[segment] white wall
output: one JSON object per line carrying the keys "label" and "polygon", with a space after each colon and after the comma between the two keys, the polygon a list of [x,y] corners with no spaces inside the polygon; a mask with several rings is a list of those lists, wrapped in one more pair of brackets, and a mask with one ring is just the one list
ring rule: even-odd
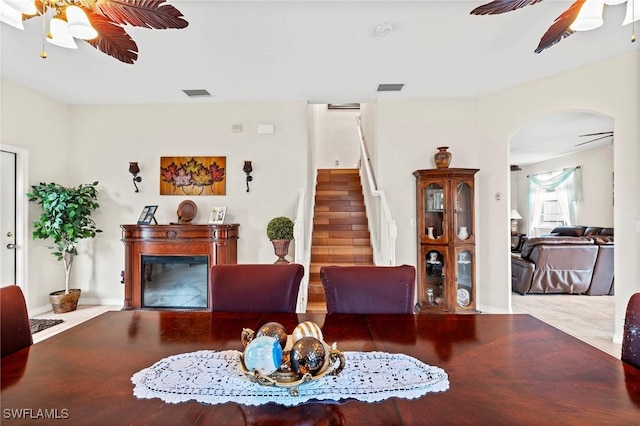
{"label": "white wall", "polygon": [[523,220],[518,221],[519,232],[525,233],[528,228],[528,200],[529,180],[526,176],[572,167],[580,166],[580,171],[582,183],[582,200],[576,203],[576,225],[608,227],[613,227],[613,146],[604,146],[541,162],[523,166],[521,171],[511,172],[512,197],[514,193],[517,199],[515,204],[513,199],[511,205],[516,205],[519,213],[523,216]]}
{"label": "white wall", "polygon": [[[376,148],[376,155],[373,166],[379,188],[385,191],[392,215],[397,224],[398,232],[396,256],[396,263],[416,265],[417,260],[416,241],[416,227],[411,224],[412,219],[416,219],[416,187],[415,178],[412,174],[415,170],[435,168],[433,157],[439,146],[449,146],[452,157],[451,167],[462,168],[478,168],[477,121],[477,101],[473,99],[445,99],[419,100],[398,100],[378,101],[376,108],[377,121]],[[480,205],[480,211],[485,206]]]}
{"label": "white wall", "polygon": [[359,110],[352,110],[348,109],[340,110],[331,110],[324,105],[312,105],[317,121],[317,158],[316,160],[317,168],[323,169],[330,168],[356,168],[360,155],[355,115],[359,114]]}
{"label": "white wall", "polygon": [[[23,148],[29,151],[29,176],[27,189],[31,190],[31,185],[44,181],[56,181],[66,185],[73,185],[68,159],[70,132],[70,107],[6,80],[0,80],[1,94],[0,103],[1,107],[0,122],[0,143]],[[20,284],[24,291],[29,307],[48,304],[48,293],[64,287],[65,270],[46,247],[52,243],[43,240],[33,241],[31,237],[33,229],[30,225],[28,231],[28,240],[25,245],[17,239],[17,250],[26,250],[28,263],[25,273],[26,282]],[[40,210],[30,208],[27,220],[29,224],[38,218]],[[28,208],[25,196],[22,201]]]}

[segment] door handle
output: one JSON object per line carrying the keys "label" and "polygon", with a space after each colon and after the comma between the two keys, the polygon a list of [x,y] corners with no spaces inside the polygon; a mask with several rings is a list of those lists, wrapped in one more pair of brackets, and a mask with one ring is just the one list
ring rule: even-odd
{"label": "door handle", "polygon": [[15,249],[16,247],[16,245],[14,244],[11,243],[7,244],[6,248],[9,249]]}

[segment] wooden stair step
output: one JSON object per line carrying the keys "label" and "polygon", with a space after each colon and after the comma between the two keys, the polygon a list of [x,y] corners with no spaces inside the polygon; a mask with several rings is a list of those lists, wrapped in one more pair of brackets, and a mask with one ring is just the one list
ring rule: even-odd
{"label": "wooden stair step", "polygon": [[359,170],[350,168],[343,168],[339,169],[318,169],[317,171],[318,177],[322,176],[322,177],[326,176],[329,177],[338,178],[342,176],[357,176],[359,180]]}
{"label": "wooden stair step", "polygon": [[339,181],[330,181],[318,183],[316,186],[316,192],[320,191],[331,190],[361,190],[361,183],[357,180],[343,180]]}
{"label": "wooden stair step", "polygon": [[334,254],[330,255],[324,254],[311,254],[311,261],[316,262],[321,262],[331,264],[349,262],[372,263],[372,254],[348,254]]}
{"label": "wooden stair step", "polygon": [[369,231],[351,230],[326,231],[314,230],[311,238],[327,239],[370,239],[370,235]]}
{"label": "wooden stair step", "polygon": [[312,239],[365,239],[370,242],[370,235],[368,230],[353,230],[349,229],[343,230],[318,230],[314,229],[312,233]]}
{"label": "wooden stair step", "polygon": [[335,245],[348,246],[370,246],[370,238],[332,238],[316,237],[312,237],[312,245],[323,246]]}
{"label": "wooden stair step", "polygon": [[316,229],[316,225],[328,225],[332,226],[345,225],[367,225],[368,221],[366,216],[350,216],[348,217],[331,217],[327,216],[319,217],[314,219],[314,229]]}
{"label": "wooden stair step", "polygon": [[329,231],[368,231],[368,226],[365,219],[364,223],[358,219],[354,219],[349,223],[344,224],[330,223],[329,219],[325,219],[318,221],[314,221],[313,228],[313,232],[320,231],[320,232]]}
{"label": "wooden stair step", "polygon": [[313,212],[333,213],[356,212],[365,212],[365,207],[363,203],[358,204],[344,205],[332,205],[328,204],[322,205],[316,205]]}
{"label": "wooden stair step", "polygon": [[312,247],[311,251],[312,255],[314,254],[373,254],[372,246],[364,247],[347,247],[340,245],[324,245],[326,246]]}
{"label": "wooden stair step", "polygon": [[344,206],[357,206],[364,205],[364,200],[322,200],[315,203],[315,210],[319,207],[326,208],[336,208]]}
{"label": "wooden stair step", "polygon": [[328,217],[332,219],[347,218],[354,218],[361,217],[359,218],[366,217],[366,213],[363,211],[345,211],[341,212],[329,211],[316,211],[314,215],[319,218]]}
{"label": "wooden stair step", "polygon": [[326,313],[327,311],[326,307],[326,303],[323,299],[323,301],[317,301],[311,302],[310,300],[307,304],[307,312],[310,313]]}

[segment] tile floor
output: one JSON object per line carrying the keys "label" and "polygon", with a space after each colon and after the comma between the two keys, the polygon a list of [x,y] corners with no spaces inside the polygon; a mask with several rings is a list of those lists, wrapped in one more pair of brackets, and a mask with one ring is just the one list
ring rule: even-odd
{"label": "tile floor", "polygon": [[553,295],[529,295],[523,296],[512,292],[512,309],[514,313],[527,313],[617,358],[621,356],[621,344],[613,343],[614,325],[614,297],[608,296]]}
{"label": "tile floor", "polygon": [[[528,313],[541,320],[617,358],[621,355],[621,345],[613,342],[614,324],[614,298],[607,296],[537,295],[523,296],[516,294],[512,294],[513,313]],[[64,319],[63,323],[37,333],[33,337],[36,343],[70,328],[104,312],[112,310],[120,310],[121,306],[94,306],[80,305],[76,311],[64,314],[56,314],[49,312],[33,318],[41,318]]]}
{"label": "tile floor", "polygon": [[107,311],[116,310],[120,310],[122,306],[107,306],[101,305],[97,306],[89,305],[79,305],[76,311],[62,314],[57,314],[52,311],[32,317],[39,319],[63,319],[62,323],[46,329],[37,333],[33,334],[33,340],[34,344],[60,333],[74,326],[86,321]]}

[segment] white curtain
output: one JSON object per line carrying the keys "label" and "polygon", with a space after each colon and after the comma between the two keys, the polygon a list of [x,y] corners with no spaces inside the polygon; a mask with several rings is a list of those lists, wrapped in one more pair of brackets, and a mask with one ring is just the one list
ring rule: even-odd
{"label": "white curtain", "polygon": [[575,167],[548,173],[544,173],[530,176],[529,195],[529,224],[528,235],[535,235],[535,228],[541,225],[542,208],[545,197],[545,193],[550,190],[554,190],[556,194],[559,207],[568,225],[572,225],[576,223],[575,210],[575,203],[581,199],[581,184],[580,180],[579,167]]}

